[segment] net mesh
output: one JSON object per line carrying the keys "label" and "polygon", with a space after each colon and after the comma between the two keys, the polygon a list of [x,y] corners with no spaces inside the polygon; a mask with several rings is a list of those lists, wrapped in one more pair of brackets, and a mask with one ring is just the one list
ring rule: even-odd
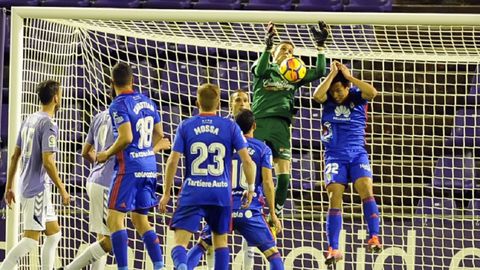
{"label": "net mesh", "polygon": [[[355,76],[373,84],[381,92],[369,106],[366,142],[373,171],[374,189],[381,214],[381,234],[386,250],[378,255],[370,255],[365,250],[366,227],[363,221],[361,201],[351,186],[346,189],[343,207],[344,220],[340,248],[345,251],[345,261],[337,265],[337,269],[450,269],[454,267],[480,267],[479,213],[480,201],[476,192],[480,128],[479,101],[480,45],[478,39],[480,28],[471,26],[436,26],[366,25],[330,25],[332,37],[328,43],[327,59],[339,59],[348,65]],[[221,115],[228,115],[228,95],[238,88],[252,90],[250,68],[263,49],[264,24],[213,22],[207,23],[189,22],[26,19],[24,29],[24,57],[21,109],[23,118],[39,109],[34,87],[39,81],[52,78],[62,81],[63,93],[62,109],[57,115],[60,151],[57,156],[60,173],[73,197],[72,207],[61,207],[58,195],[53,196],[63,233],[58,252],[57,266],[68,264],[95,236],[88,231],[89,203],[85,188],[90,165],[81,158],[80,151],[93,116],[106,107],[106,92],[109,88],[109,69],[119,61],[127,61],[134,69],[136,89],[150,97],[159,106],[165,133],[171,140],[180,121],[195,113],[196,86],[207,81],[221,86]],[[323,182],[323,163],[321,143],[321,106],[310,99],[317,81],[301,88],[296,97],[296,116],[292,126],[292,180],[283,219],[284,231],[277,241],[287,269],[324,269],[323,251],[327,248],[325,225],[328,199]],[[295,42],[295,51],[310,68],[315,64],[316,53],[306,24],[277,24],[280,39]],[[139,236],[129,229],[130,264],[137,269],[151,269],[150,263]],[[172,267],[169,256],[172,243],[167,226],[169,218],[155,213],[149,217],[160,237],[168,268]],[[235,235],[231,240],[233,269],[241,269],[241,240]],[[39,252],[35,252],[21,262],[23,270],[39,264]],[[266,269],[266,261],[257,253],[255,269]],[[175,181],[177,192],[180,185],[184,166],[180,166]],[[162,176],[165,155],[158,155],[158,169]],[[159,177],[159,193],[163,180]]]}

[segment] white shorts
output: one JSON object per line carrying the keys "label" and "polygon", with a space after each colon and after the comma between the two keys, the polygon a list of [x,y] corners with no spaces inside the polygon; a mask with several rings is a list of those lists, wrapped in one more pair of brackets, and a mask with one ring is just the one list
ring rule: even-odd
{"label": "white shorts", "polygon": [[51,187],[47,187],[44,191],[31,198],[21,198],[21,207],[23,216],[24,226],[24,230],[37,231],[42,231],[46,230],[46,223],[50,222],[57,221],[57,217],[51,198]]}
{"label": "white shorts", "polygon": [[108,203],[108,197],[109,189],[101,185],[95,183],[87,182],[87,193],[89,197],[90,201],[89,227],[90,231],[96,233],[109,236],[110,234],[107,225]]}

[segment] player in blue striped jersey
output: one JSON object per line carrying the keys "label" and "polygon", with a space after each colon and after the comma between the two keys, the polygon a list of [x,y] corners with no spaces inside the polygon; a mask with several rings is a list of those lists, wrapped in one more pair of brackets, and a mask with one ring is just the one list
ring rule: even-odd
{"label": "player in blue striped jersey", "polygon": [[327,232],[329,248],[326,258],[326,265],[333,265],[344,257],[338,249],[339,245],[338,240],[342,224],[342,217],[341,210],[345,186],[351,182],[362,199],[365,220],[368,225],[369,236],[368,249],[377,252],[382,249],[379,238],[379,211],[373,195],[372,173],[367,152],[365,148],[365,133],[368,101],[373,99],[377,94],[376,89],[370,84],[354,77],[346,66],[337,61],[333,61],[330,68],[330,72],[323,82],[316,89],[314,93],[314,99],[322,104],[322,123],[323,127],[322,136],[322,141],[325,148],[325,169],[324,173],[327,190],[330,199],[329,210],[327,217]]}
{"label": "player in blue striped jersey", "polygon": [[246,141],[237,125],[230,120],[216,115],[217,110],[220,103],[220,92],[218,86],[210,84],[203,84],[197,90],[197,105],[201,113],[181,122],[177,130],[172,152],[167,161],[164,191],[159,207],[160,211],[165,213],[169,199],[175,173],[182,153],[185,157],[186,170],[185,178],[170,225],[175,232],[175,246],[172,251],[172,256],[176,270],[187,270],[187,253],[186,248],[193,233],[197,231],[203,217],[213,232],[213,242],[215,250],[215,270],[229,269],[229,250],[227,244],[227,234],[231,228],[231,183],[230,176],[233,152],[236,150],[244,165],[244,171],[248,185],[247,199],[244,206],[248,207],[254,193],[253,163],[248,153]]}

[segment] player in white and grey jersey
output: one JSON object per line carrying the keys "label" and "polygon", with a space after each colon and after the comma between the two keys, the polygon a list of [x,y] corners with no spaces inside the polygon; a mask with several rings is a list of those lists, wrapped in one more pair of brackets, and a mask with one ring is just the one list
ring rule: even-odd
{"label": "player in white and grey jersey", "polygon": [[90,231],[97,234],[97,242],[93,243],[78,256],[69,264],[65,268],[66,270],[71,269],[82,269],[91,264],[93,270],[101,270],[105,268],[107,256],[105,256],[112,248],[110,238],[110,233],[107,226],[108,200],[108,195],[111,184],[116,174],[115,167],[115,157],[113,156],[104,163],[100,163],[96,162],[96,153],[104,151],[110,147],[114,142],[114,138],[112,128],[112,124],[108,109],[106,109],[93,117],[87,137],[82,150],[82,156],[94,166],[87,180],[87,191],[90,201],[89,227]]}
{"label": "player in white and grey jersey", "polygon": [[16,197],[14,187],[15,176],[19,158],[23,159],[20,176],[20,201],[23,215],[24,231],[22,240],[10,250],[1,265],[0,270],[9,270],[15,267],[19,259],[37,247],[41,232],[45,232],[46,236],[41,254],[42,269],[53,269],[56,251],[61,235],[60,229],[51,199],[51,187],[53,182],[58,189],[64,205],[69,205],[70,198],[59,176],[55,163],[55,154],[58,150],[57,146],[58,128],[52,119],[55,113],[59,108],[61,100],[61,94],[60,83],[52,80],[47,80],[37,85],[37,92],[41,105],[41,110],[28,117],[22,124],[8,170],[5,199],[10,208]]}

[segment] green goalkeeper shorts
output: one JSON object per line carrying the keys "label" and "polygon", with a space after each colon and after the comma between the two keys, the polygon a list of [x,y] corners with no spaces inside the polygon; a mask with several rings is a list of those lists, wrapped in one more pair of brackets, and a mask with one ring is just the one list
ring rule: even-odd
{"label": "green goalkeeper shorts", "polygon": [[254,137],[265,142],[271,149],[274,158],[278,158],[287,160],[291,160],[291,141],[290,124],[288,120],[282,118],[276,117],[269,117],[265,118],[256,119],[256,129],[254,132]]}

